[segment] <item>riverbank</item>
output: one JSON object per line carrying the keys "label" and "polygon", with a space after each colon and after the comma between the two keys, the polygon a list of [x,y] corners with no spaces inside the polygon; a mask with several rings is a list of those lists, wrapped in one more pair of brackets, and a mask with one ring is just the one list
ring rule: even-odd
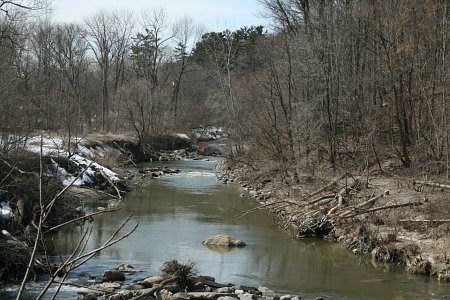
{"label": "riverbank", "polygon": [[[295,300],[306,299],[297,295],[279,294],[266,287],[252,287],[229,283],[225,284],[217,282],[215,278],[210,276],[198,275],[194,263],[180,263],[175,260],[164,263],[161,269],[163,274],[151,276],[135,280],[131,282],[127,282],[127,276],[141,272],[130,265],[122,265],[115,269],[111,270],[105,270],[96,282],[86,287],[81,288],[77,293],[79,300],[93,300],[99,297],[107,298],[110,300],[127,300],[152,299],[175,300],[285,300]],[[314,297],[315,300],[322,300],[322,297]]]}
{"label": "riverbank", "polygon": [[[367,176],[345,173],[339,176],[331,177],[324,176],[320,177],[304,176],[300,178],[298,183],[283,182],[276,172],[264,172],[254,166],[224,161],[219,167],[222,173],[219,179],[225,183],[237,184],[247,191],[248,195],[261,203],[256,209],[267,209],[273,212],[278,226],[292,233],[295,240],[310,237],[325,238],[339,243],[353,253],[370,257],[374,264],[400,266],[410,273],[433,277],[443,282],[450,282],[450,223],[449,185],[434,185],[427,181],[418,181],[397,169],[389,173],[373,173]],[[243,211],[241,217],[252,212]]]}

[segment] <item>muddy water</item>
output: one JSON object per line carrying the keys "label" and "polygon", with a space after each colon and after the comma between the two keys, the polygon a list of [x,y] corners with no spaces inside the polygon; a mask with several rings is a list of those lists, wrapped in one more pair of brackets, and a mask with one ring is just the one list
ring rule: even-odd
{"label": "muddy water", "polygon": [[[135,222],[139,222],[139,227],[133,235],[122,242],[106,250],[75,271],[76,280],[91,275],[100,275],[102,270],[115,267],[122,263],[128,263],[143,271],[130,279],[140,278],[150,274],[157,274],[162,263],[173,258],[184,262],[193,261],[201,274],[213,276],[220,282],[226,283],[230,282],[251,286],[266,286],[280,293],[296,294],[306,298],[321,296],[327,299],[450,299],[450,286],[436,281],[408,275],[385,266],[375,266],[343,250],[340,246],[319,240],[293,241],[288,233],[279,230],[272,224],[271,215],[263,212],[256,212],[239,219],[235,217],[241,211],[255,206],[254,200],[239,196],[245,192],[237,187],[223,184],[216,181],[214,172],[215,161],[188,161],[167,163],[168,167],[181,168],[182,173],[151,180],[147,186],[126,196],[124,210],[100,216],[93,223],[93,229],[87,249],[93,249],[100,246],[129,215],[133,214],[132,223],[124,228],[130,229]],[[201,244],[203,239],[215,234],[229,234],[247,242],[248,246],[227,252],[209,249]],[[61,232],[53,238],[61,254],[68,254],[77,242],[83,228],[75,227]],[[74,291],[66,288],[59,298],[73,299]],[[105,203],[93,203],[94,207],[107,205]]]}

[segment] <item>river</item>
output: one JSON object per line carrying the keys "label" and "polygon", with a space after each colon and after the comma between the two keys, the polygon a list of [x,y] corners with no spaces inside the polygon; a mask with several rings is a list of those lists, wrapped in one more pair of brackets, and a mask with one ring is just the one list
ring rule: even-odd
{"label": "river", "polygon": [[[256,206],[255,201],[245,195],[245,191],[235,185],[227,185],[217,182],[214,169],[218,159],[213,158],[209,161],[181,161],[164,163],[169,167],[182,169],[182,173],[149,180],[144,187],[128,194],[124,200],[123,210],[98,216],[90,225],[93,230],[86,249],[98,248],[129,215],[133,214],[131,223],[124,228],[124,232],[139,221],[139,228],[127,239],[103,251],[73,273],[72,282],[91,275],[99,276],[103,270],[114,268],[123,263],[131,264],[142,272],[127,278],[131,280],[157,274],[164,261],[176,259],[182,262],[194,262],[200,274],[215,277],[218,282],[240,284],[250,286],[265,286],[282,294],[294,294],[306,298],[322,297],[329,299],[450,299],[450,286],[431,279],[407,274],[390,266],[380,264],[376,266],[368,260],[351,254],[339,245],[316,239],[293,241],[289,233],[278,229],[272,222],[272,217],[268,212],[257,211],[239,219],[235,217],[242,211]],[[246,247],[229,251],[213,251],[201,244],[202,240],[217,234],[228,234],[247,242]],[[67,256],[76,244],[83,227],[75,226],[59,232],[52,238],[60,253]],[[74,299],[76,289],[64,288],[58,299]],[[15,287],[5,287],[0,294],[1,299],[13,298]],[[28,295],[30,300],[40,285],[32,285]],[[101,202],[89,204],[94,207],[107,205]]]}

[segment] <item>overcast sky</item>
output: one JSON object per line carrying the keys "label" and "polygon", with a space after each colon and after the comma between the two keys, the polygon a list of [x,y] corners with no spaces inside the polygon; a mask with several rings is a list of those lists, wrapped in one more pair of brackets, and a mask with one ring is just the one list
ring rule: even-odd
{"label": "overcast sky", "polygon": [[56,21],[81,23],[85,18],[92,15],[100,10],[119,10],[124,9],[138,12],[146,9],[161,8],[166,12],[168,19],[173,20],[185,16],[190,16],[198,23],[203,24],[209,31],[220,31],[226,28],[235,29],[245,26],[258,25],[266,25],[266,21],[259,17],[260,6],[258,4],[257,0],[53,0],[53,16]]}

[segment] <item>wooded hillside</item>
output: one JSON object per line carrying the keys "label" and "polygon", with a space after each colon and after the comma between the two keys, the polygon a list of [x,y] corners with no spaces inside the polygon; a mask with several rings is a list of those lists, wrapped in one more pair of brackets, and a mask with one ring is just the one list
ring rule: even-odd
{"label": "wooded hillside", "polygon": [[80,24],[55,23],[46,14],[41,1],[0,1],[0,116],[1,152],[6,153],[20,146],[25,136],[35,130],[57,131],[68,140],[93,131],[132,132],[142,142],[150,135],[209,126],[225,127],[230,137],[230,155],[251,164],[262,161],[295,181],[301,172],[313,173],[325,163],[333,170],[340,168],[384,168],[383,162],[389,159],[419,175],[449,175],[449,84],[448,35],[449,2],[444,0],[342,1],[312,0],[260,0],[261,9],[272,22],[273,28],[258,26],[232,31],[206,32],[190,18],[171,22],[162,10],[147,11],[138,17],[125,12],[97,12]]}

